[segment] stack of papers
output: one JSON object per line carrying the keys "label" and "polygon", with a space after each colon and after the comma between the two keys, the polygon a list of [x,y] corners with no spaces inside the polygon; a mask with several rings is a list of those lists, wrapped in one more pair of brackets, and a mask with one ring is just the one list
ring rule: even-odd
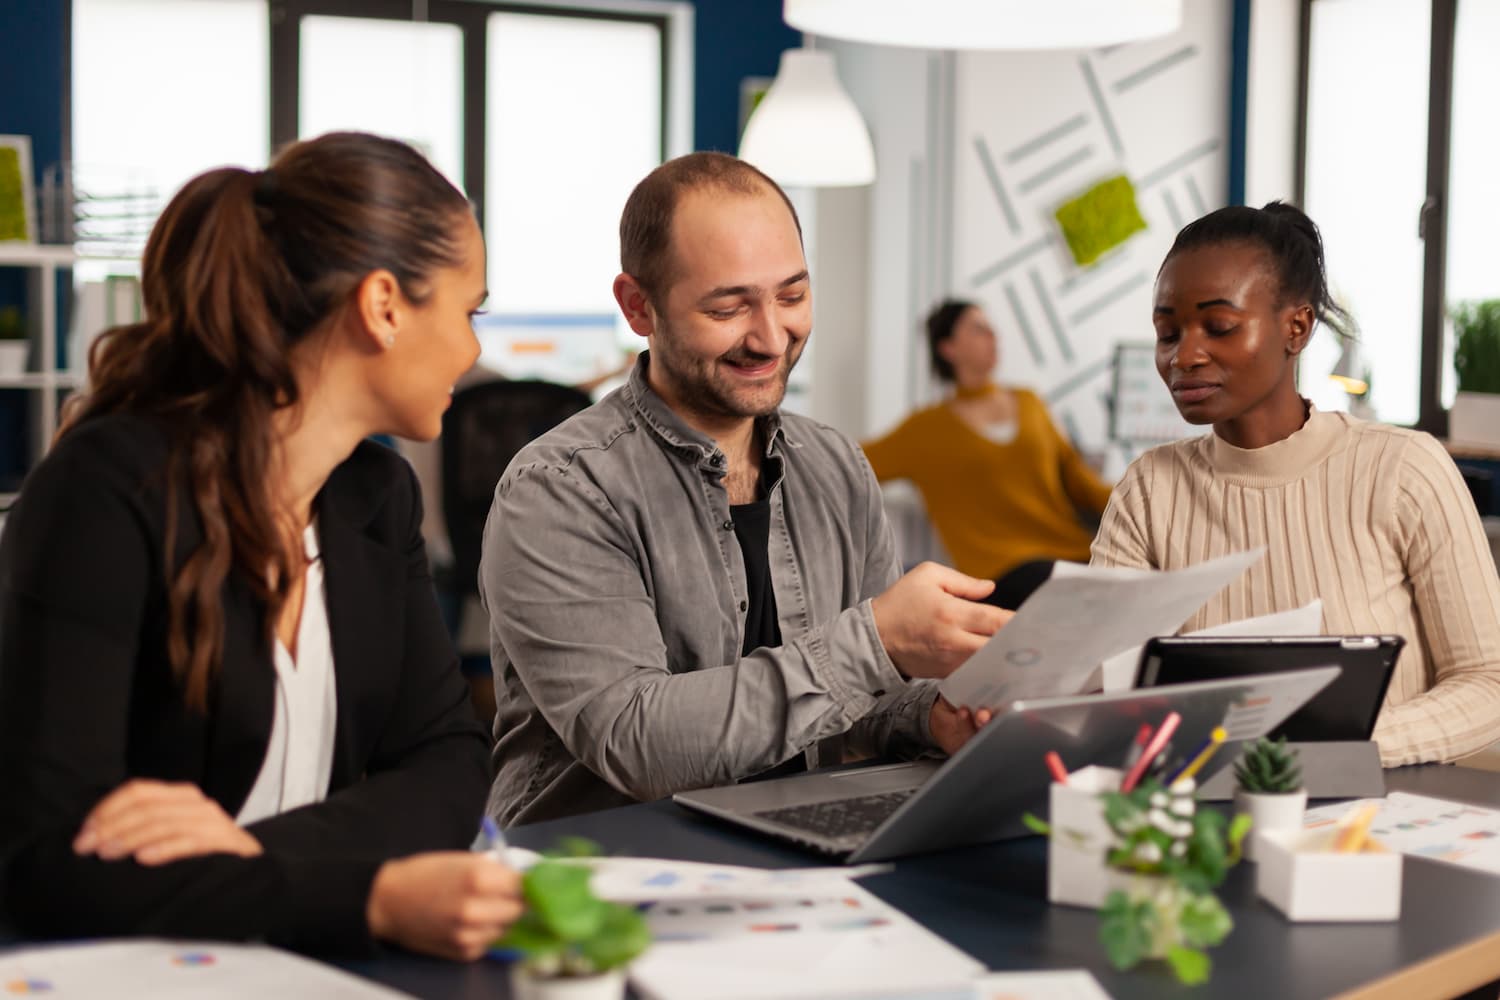
{"label": "stack of papers", "polygon": [[[631,984],[647,1000],[775,1000],[779,998],[922,998],[926,1000],[1108,1000],[1088,972],[985,974],[984,966],[855,883],[854,879],[890,871],[886,864],[778,870],[649,858],[597,857],[572,859],[593,869],[592,888],[601,898],[644,906],[655,941],[630,967]],[[536,862],[536,853],[510,847],[506,860],[521,870]]]}
{"label": "stack of papers", "polygon": [[1263,556],[1263,547],[1168,572],[1123,568],[1099,568],[1065,562],[1056,563],[1051,577],[1030,596],[1011,621],[939,685],[942,695],[956,706],[994,709],[1021,699],[1074,694],[1084,690],[1093,672],[1106,658],[1161,634],[1174,633],[1196,610]]}
{"label": "stack of papers", "polygon": [[203,997],[255,1000],[266,997],[316,997],[320,1000],[410,1000],[409,996],[314,961],[268,947],[211,942],[142,940],[58,945],[0,953],[0,995],[41,995],[50,998],[140,997],[155,1000],[196,1000]]}

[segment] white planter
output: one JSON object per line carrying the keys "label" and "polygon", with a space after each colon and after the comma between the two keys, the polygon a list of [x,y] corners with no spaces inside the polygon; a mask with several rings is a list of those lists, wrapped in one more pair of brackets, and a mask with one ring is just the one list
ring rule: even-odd
{"label": "white planter", "polygon": [[625,993],[626,978],[624,970],[618,969],[588,977],[548,978],[537,977],[528,971],[522,962],[511,965],[511,992],[514,1000],[622,1000]]}
{"label": "white planter", "polygon": [[1103,815],[1102,791],[1118,789],[1122,773],[1116,769],[1090,766],[1071,773],[1066,784],[1054,782],[1050,787],[1049,821],[1053,830],[1048,845],[1048,900],[1053,903],[1098,908],[1107,894],[1105,855],[1113,838]]}
{"label": "white planter", "polygon": [[24,340],[0,340],[0,377],[5,377],[21,375],[25,372],[29,353],[29,342]]}
{"label": "white planter", "polygon": [[1500,447],[1500,394],[1465,392],[1458,392],[1449,415],[1449,441]]}
{"label": "white planter", "polygon": [[1402,856],[1368,841],[1359,853],[1336,853],[1330,850],[1330,835],[1325,831],[1310,834],[1299,830],[1272,832],[1261,837],[1256,891],[1292,921],[1349,922],[1389,921],[1399,919],[1402,882]]}
{"label": "white planter", "polygon": [[1256,842],[1263,833],[1274,831],[1301,831],[1308,796],[1306,789],[1294,793],[1274,794],[1248,793],[1238,789],[1235,794],[1235,812],[1249,815],[1252,821],[1251,830],[1244,843],[1245,858],[1253,860],[1257,857]]}

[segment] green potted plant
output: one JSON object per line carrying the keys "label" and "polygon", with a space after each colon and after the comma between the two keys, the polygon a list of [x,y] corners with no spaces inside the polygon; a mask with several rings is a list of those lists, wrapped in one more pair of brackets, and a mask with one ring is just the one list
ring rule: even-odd
{"label": "green potted plant", "polygon": [[512,966],[512,994],[519,1000],[620,1000],[625,991],[625,967],[650,944],[650,932],[642,915],[632,907],[599,899],[590,888],[592,869],[578,858],[597,851],[592,845],[574,841],[563,847],[564,856],[543,858],[524,873],[522,881],[526,911],[496,944],[497,948],[518,952],[523,957]]}
{"label": "green potted plant", "polygon": [[19,308],[14,306],[0,307],[0,376],[17,376],[25,372],[29,351],[29,341],[25,322]]}
{"label": "green potted plant", "polygon": [[[1255,833],[1301,828],[1307,801],[1297,749],[1288,746],[1284,737],[1273,741],[1263,736],[1244,752],[1234,768],[1237,786],[1235,801],[1236,811],[1249,815]],[[1246,857],[1255,858],[1255,838],[1253,835],[1246,849]]]}
{"label": "green potted plant", "polygon": [[1458,391],[1450,416],[1449,439],[1500,446],[1500,299],[1461,303],[1449,311],[1455,334],[1454,363],[1458,384]]}
{"label": "green potted plant", "polygon": [[1113,965],[1124,971],[1149,958],[1165,960],[1182,983],[1191,985],[1207,981],[1213,967],[1207,949],[1221,942],[1233,928],[1233,920],[1213,891],[1240,857],[1241,846],[1251,819],[1237,814],[1232,821],[1213,809],[1198,810],[1194,799],[1196,785],[1190,778],[1176,782],[1168,790],[1152,778],[1128,793],[1107,792],[1102,795],[1106,822],[1115,841],[1105,856],[1112,888],[1101,907],[1100,938]]}

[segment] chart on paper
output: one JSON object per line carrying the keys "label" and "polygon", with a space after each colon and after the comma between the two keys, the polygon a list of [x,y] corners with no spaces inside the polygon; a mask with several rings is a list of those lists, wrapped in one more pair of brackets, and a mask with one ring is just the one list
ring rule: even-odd
{"label": "chart on paper", "polygon": [[1391,850],[1412,856],[1428,858],[1500,875],[1500,811],[1447,800],[1393,791],[1386,799],[1367,799],[1313,808],[1307,811],[1303,825],[1309,830],[1328,829],[1366,804],[1377,804],[1380,808],[1370,828],[1370,837]]}

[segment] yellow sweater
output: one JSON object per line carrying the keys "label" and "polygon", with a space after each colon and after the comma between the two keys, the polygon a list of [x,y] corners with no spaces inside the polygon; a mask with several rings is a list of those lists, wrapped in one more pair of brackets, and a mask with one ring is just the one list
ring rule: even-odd
{"label": "yellow sweater", "polygon": [[1500,739],[1500,583],[1477,512],[1457,470],[1440,444],[1427,434],[1315,411],[1300,430],[1280,442],[1254,450],[1238,449],[1212,434],[1155,448],[1135,461],[1117,487],[1093,547],[1095,565],[1176,569],[1235,551],[1266,546],[1267,556],[1211,600],[1183,626],[1190,631],[1238,619],[1288,609],[1322,598],[1325,630],[1331,634],[1392,633],[1407,639],[1373,735],[1386,766],[1454,760]]}
{"label": "yellow sweater", "polygon": [[920,489],[929,518],[958,570],[979,578],[995,578],[1025,562],[1036,560],[1088,560],[1091,532],[1081,523],[1076,510],[1101,514],[1111,493],[1056,429],[1042,401],[1031,391],[1012,389],[1017,404],[1017,432],[1010,444],[998,444],[971,428],[945,404],[915,412],[889,434],[863,446],[879,480],[909,479]]}

